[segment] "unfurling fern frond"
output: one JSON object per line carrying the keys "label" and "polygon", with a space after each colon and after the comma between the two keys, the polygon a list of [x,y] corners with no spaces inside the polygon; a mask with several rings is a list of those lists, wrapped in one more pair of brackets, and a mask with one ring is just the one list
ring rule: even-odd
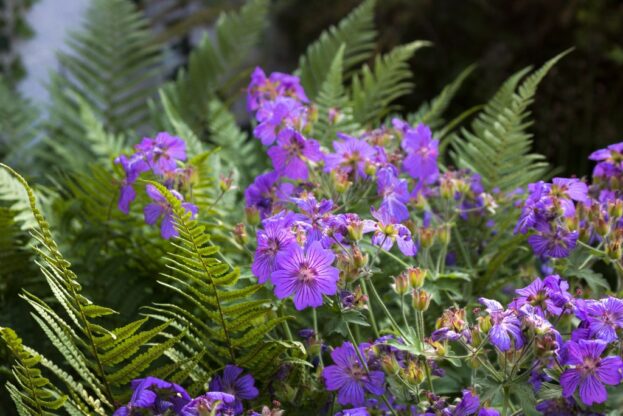
{"label": "unfurling fern frond", "polygon": [[395,48],[386,55],[376,57],[374,67],[364,66],[360,74],[353,78],[352,93],[352,104],[354,119],[361,124],[367,124],[377,122],[393,110],[392,102],[411,91],[413,84],[410,80],[412,74],[407,62],[419,48],[429,46],[430,42],[422,41],[416,41]]}
{"label": "unfurling fern frond", "polygon": [[227,363],[232,363],[258,371],[266,371],[267,363],[284,350],[276,348],[265,340],[265,335],[288,317],[272,317],[273,311],[269,301],[255,297],[262,286],[255,284],[248,284],[243,288],[238,288],[236,284],[241,276],[239,270],[230,266],[220,255],[218,247],[212,243],[204,225],[192,218],[190,213],[185,210],[181,201],[176,198],[162,185],[154,183],[171,206],[179,236],[172,244],[172,249],[167,258],[167,267],[171,270],[163,276],[167,279],[161,283],[186,301],[188,307],[184,308],[173,305],[164,305],[155,312],[175,319],[180,327],[190,327],[188,341],[194,344],[190,351],[206,349],[213,355],[204,357],[202,363],[207,370],[218,368]]}
{"label": "unfurling fern frond", "polygon": [[71,35],[68,40],[69,52],[60,54],[59,58],[64,72],[53,77],[50,87],[52,102],[50,111],[53,122],[51,136],[56,140],[68,139],[80,143],[85,129],[80,122],[78,104],[74,98],[76,94],[88,103],[95,115],[107,128],[116,133],[141,127],[149,117],[147,99],[154,96],[161,74],[161,58],[160,47],[152,41],[148,22],[130,0],[94,0],[87,12],[84,27],[81,31]]}
{"label": "unfurling fern frond", "polygon": [[206,33],[200,44],[190,55],[187,70],[180,72],[176,81],[165,86],[164,90],[171,102],[186,122],[197,134],[205,130],[205,115],[208,111],[210,101],[214,98],[216,91],[231,80],[232,70],[237,69],[257,41],[267,22],[268,0],[249,0],[238,13],[222,13],[215,26],[215,34],[212,38]]}
{"label": "unfurling fern frond", "polygon": [[462,129],[462,138],[454,141],[452,157],[457,166],[470,169],[480,174],[484,185],[490,187],[496,186],[503,191],[508,191],[540,179],[549,168],[544,156],[531,153],[532,143],[532,135],[526,131],[531,124],[529,107],[533,100],[538,85],[552,67],[570,51],[566,51],[549,60],[539,69],[531,74],[520,84],[521,80],[530,72],[531,68],[526,68],[510,77],[484,108],[472,125],[470,130]]}
{"label": "unfurling fern frond", "polygon": [[12,371],[16,384],[8,382],[6,387],[21,416],[50,416],[55,414],[54,410],[60,409],[66,401],[66,396],[60,394],[47,378],[43,377],[39,365],[42,357],[23,348],[22,341],[11,328],[0,328],[0,335],[11,352],[15,360]]}
{"label": "unfurling fern frond", "polygon": [[[165,355],[166,351],[182,338],[184,332],[152,345],[145,343],[161,335],[169,323],[165,323],[156,328],[140,331],[147,320],[140,320],[114,330],[108,330],[98,322],[100,318],[115,314],[114,310],[95,304],[81,294],[81,286],[68,261],[64,258],[52,236],[49,226],[37,206],[34,193],[25,180],[6,165],[0,165],[3,169],[11,173],[24,188],[36,225],[32,231],[35,243],[33,248],[38,259],[37,263],[51,290],[57,306],[53,307],[39,297],[24,290],[23,296],[35,311],[31,314],[47,337],[73,369],[72,374],[55,372],[66,385],[70,398],[71,405],[79,409],[88,409],[87,414],[108,414],[116,400],[116,391],[131,380],[140,376],[145,369]],[[55,367],[49,363],[48,368]]]}
{"label": "unfurling fern frond", "polygon": [[345,45],[342,68],[342,72],[346,73],[368,59],[374,52],[376,32],[374,26],[374,12],[375,0],[366,0],[339,22],[337,26],[332,26],[321,34],[318,40],[311,44],[299,61],[299,69],[301,81],[306,93],[311,100],[315,99],[327,77],[332,63],[341,46]]}

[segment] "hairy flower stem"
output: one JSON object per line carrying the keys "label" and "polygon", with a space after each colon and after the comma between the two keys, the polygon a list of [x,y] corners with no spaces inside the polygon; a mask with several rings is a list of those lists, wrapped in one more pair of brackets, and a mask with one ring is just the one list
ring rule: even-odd
{"label": "hairy flower stem", "polygon": [[371,301],[367,287],[366,280],[365,277],[361,279],[361,284],[363,292],[366,297],[366,299],[368,310],[368,316],[374,332],[376,338],[380,337],[380,334],[373,310]]}
{"label": "hairy flower stem", "polygon": [[321,368],[324,368],[324,365],[322,355],[322,342],[321,337],[318,330],[318,325],[317,312],[316,308],[312,308],[312,312],[314,331],[317,340],[320,344],[318,353],[319,363]]}
{"label": "hairy flower stem", "polygon": [[383,301],[376,289],[374,284],[370,279],[370,286],[371,290],[377,301],[381,306],[385,314],[391,322],[392,326],[403,338],[407,338],[404,333],[394,319],[392,315]]}

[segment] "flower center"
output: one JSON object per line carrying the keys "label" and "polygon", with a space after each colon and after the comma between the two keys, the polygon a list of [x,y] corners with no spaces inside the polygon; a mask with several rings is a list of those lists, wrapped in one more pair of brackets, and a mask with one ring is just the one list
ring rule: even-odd
{"label": "flower center", "polygon": [[306,265],[302,265],[299,270],[298,275],[298,280],[304,283],[308,283],[315,280],[316,274],[315,270]]}
{"label": "flower center", "polygon": [[585,376],[593,375],[598,367],[599,361],[600,363],[600,358],[592,358],[589,357],[585,358],[581,367],[581,371],[584,377]]}
{"label": "flower center", "polygon": [[363,379],[366,375],[365,371],[361,367],[360,365],[355,363],[350,369],[350,374],[352,378],[358,381],[359,380]]}

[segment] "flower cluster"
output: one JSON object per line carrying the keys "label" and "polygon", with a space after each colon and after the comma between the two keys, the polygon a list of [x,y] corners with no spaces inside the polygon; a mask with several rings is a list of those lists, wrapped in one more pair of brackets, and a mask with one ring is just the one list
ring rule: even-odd
{"label": "flower cluster", "polygon": [[131,385],[133,393],[129,403],[119,408],[113,416],[175,415],[186,416],[201,416],[205,415],[224,416],[235,416],[243,413],[243,400],[250,400],[256,398],[259,393],[254,384],[254,378],[249,374],[242,375],[243,369],[232,365],[227,365],[222,374],[215,377],[211,380],[208,392],[193,399],[180,385],[153,377],[134,380]]}
{"label": "flower cluster", "polygon": [[[188,174],[187,170],[179,164],[186,159],[186,144],[182,139],[170,135],[163,131],[154,138],[143,138],[141,142],[133,147],[135,152],[128,156],[123,154],[115,159],[115,163],[120,164],[126,176],[122,181],[118,206],[119,210],[126,214],[130,212],[130,206],[136,197],[135,184],[140,175],[146,172],[152,172],[156,177],[161,178],[170,190],[174,197],[182,201],[182,195],[174,188],[181,178]],[[146,193],[153,202],[148,204],[144,207],[144,219],[147,224],[154,225],[161,217],[161,235],[165,240],[178,235],[175,228],[172,208],[162,193],[154,185],[146,184]],[[196,206],[185,201],[182,206],[194,216],[198,210]]]}

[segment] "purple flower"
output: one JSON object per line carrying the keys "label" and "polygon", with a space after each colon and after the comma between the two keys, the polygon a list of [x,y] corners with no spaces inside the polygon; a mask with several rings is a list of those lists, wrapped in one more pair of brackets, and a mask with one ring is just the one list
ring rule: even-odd
{"label": "purple flower", "polygon": [[318,142],[311,139],[306,139],[296,130],[289,128],[285,128],[279,133],[277,141],[278,146],[272,147],[268,150],[268,154],[271,159],[276,172],[285,177],[292,179],[297,179],[306,180],[308,177],[308,168],[305,160],[314,161],[319,161],[322,157],[322,153]]}
{"label": "purple flower", "polygon": [[305,115],[305,110],[299,102],[290,98],[284,98],[282,97],[272,101],[267,102],[262,105],[257,113],[257,118],[259,123],[254,130],[254,135],[260,139],[263,145],[271,145],[275,140],[282,129],[289,128],[302,123]]}
{"label": "purple flower", "polygon": [[403,179],[399,179],[392,168],[387,167],[380,169],[377,173],[377,181],[378,193],[383,199],[380,208],[386,210],[395,222],[401,222],[409,219],[409,212],[405,204],[409,201],[409,194],[407,181]]}
{"label": "purple flower", "polygon": [[565,281],[561,280],[558,275],[551,275],[542,280],[537,277],[532,283],[524,288],[514,291],[520,296],[514,300],[513,306],[517,309],[526,304],[532,305],[535,309],[536,313],[543,317],[548,313],[553,316],[557,316],[561,314],[565,305],[571,301],[571,296],[568,292],[569,284]]}
{"label": "purple flower", "polygon": [[606,149],[601,149],[594,152],[588,158],[598,162],[593,172],[593,176],[597,178],[603,178],[607,179],[613,177],[623,175],[623,142],[608,146]]}
{"label": "purple flower", "polygon": [[403,169],[410,175],[415,178],[427,183],[431,183],[435,181],[439,175],[439,171],[437,163],[439,141],[432,138],[432,133],[429,127],[423,124],[420,124],[413,129],[408,129],[402,142],[402,147],[408,153],[403,162]]}
{"label": "purple flower", "polygon": [[297,310],[301,310],[308,306],[317,307],[322,305],[322,295],[334,295],[337,290],[337,282],[339,278],[339,270],[332,266],[335,256],[332,251],[322,247],[320,242],[313,242],[304,250],[297,245],[293,245],[286,251],[279,254],[276,259],[277,270],[272,273],[271,279],[275,287],[275,294],[280,300],[294,294],[293,302]]}
{"label": "purple flower", "polygon": [[132,186],[140,174],[149,170],[149,167],[141,154],[135,154],[129,158],[125,155],[122,154],[115,159],[115,163],[120,164],[122,167],[126,175],[122,183],[118,205],[119,210],[128,215],[130,205],[136,196],[136,192]]}
{"label": "purple flower", "polygon": [[[307,242],[319,241],[323,240],[325,228],[332,217],[329,213],[333,210],[334,205],[332,200],[323,200],[318,202],[312,194],[307,194],[300,198],[291,198],[302,212],[300,224],[307,232]],[[331,245],[330,237],[323,245],[327,248]]]}
{"label": "purple flower", "polygon": [[271,101],[283,96],[289,96],[301,102],[309,102],[297,76],[277,72],[273,73],[267,78],[262,68],[256,67],[251,76],[251,81],[247,90],[247,106],[249,111],[255,111],[267,101]]}
{"label": "purple flower", "polygon": [[266,218],[272,214],[277,201],[287,199],[293,191],[293,186],[289,183],[278,184],[281,175],[273,171],[257,176],[254,181],[245,191],[245,195],[246,207],[253,207],[257,209],[262,219]]}
{"label": "purple flower", "polygon": [[202,416],[206,415],[223,416],[231,416],[232,414],[230,410],[236,399],[233,395],[221,392],[209,392],[204,395],[197,397],[184,406],[178,414],[181,416]]}
{"label": "purple flower", "polygon": [[489,332],[489,336],[490,342],[502,352],[508,351],[511,347],[511,337],[514,342],[514,348],[518,349],[522,347],[524,343],[521,331],[521,324],[513,310],[504,310],[501,304],[497,301],[484,298],[480,298],[479,302],[484,305],[491,318],[492,326]]}
{"label": "purple flower", "polygon": [[334,364],[329,366],[325,367],[322,374],[328,391],[338,391],[338,402],[343,405],[351,404],[355,406],[360,406],[364,404],[365,400],[365,390],[376,395],[384,394],[385,386],[384,372],[380,371],[366,371],[364,364],[360,360],[354,346],[349,342],[344,342],[341,347],[335,348],[331,354]]}
{"label": "purple flower", "polygon": [[175,169],[177,165],[177,160],[182,161],[186,159],[186,144],[181,138],[173,136],[166,132],[162,132],[157,135],[155,139],[147,138],[143,138],[141,142],[134,147],[143,155],[147,163],[156,175],[162,175]]}
{"label": "purple flower", "polygon": [[211,380],[209,387],[210,391],[216,391],[230,394],[235,397],[235,401],[228,405],[233,408],[234,414],[241,414],[243,410],[242,400],[249,400],[253,399],[259,395],[259,390],[254,386],[255,379],[249,374],[241,376],[243,369],[233,365],[226,365],[222,375],[216,376]]}
{"label": "purple flower", "polygon": [[338,169],[347,174],[352,174],[356,177],[363,178],[367,178],[366,167],[375,155],[375,149],[364,141],[342,133],[338,133],[338,137],[343,140],[333,142],[335,153],[325,154],[325,172],[329,172],[335,169]]}
{"label": "purple flower", "polygon": [[188,394],[181,386],[151,376],[143,379],[136,379],[131,382],[131,386],[133,393],[129,403],[115,411],[114,416],[124,416],[133,414],[131,409],[139,409],[150,410],[162,414],[169,410],[177,413],[192,399]]}
{"label": "purple flower", "polygon": [[619,356],[600,357],[608,345],[605,341],[597,340],[581,340],[577,343],[570,340],[567,349],[568,355],[567,364],[571,366],[562,373],[560,380],[564,397],[571,397],[578,388],[582,402],[589,405],[606,401],[607,393],[604,385],[618,385],[621,380],[621,370],[623,362]]}
{"label": "purple flower", "polygon": [[588,302],[585,307],[586,319],[591,335],[608,343],[618,340],[617,330],[623,328],[623,300],[612,297],[596,301]]}
{"label": "purple flower", "polygon": [[478,396],[474,394],[469,390],[463,390],[463,396],[461,400],[457,405],[452,413],[452,416],[467,416],[474,415],[477,411],[480,406],[480,401]]}
{"label": "purple flower", "polygon": [[289,250],[292,246],[297,244],[295,236],[290,229],[291,221],[292,216],[283,216],[283,215],[267,219],[263,223],[264,229],[257,232],[257,247],[251,269],[255,276],[258,276],[258,283],[265,283],[276,269],[276,258],[278,254]]}
{"label": "purple flower", "polygon": [[[144,216],[145,222],[149,225],[155,224],[158,219],[163,216],[161,224],[161,236],[165,239],[171,239],[169,238],[179,235],[174,225],[174,218],[173,209],[164,196],[153,184],[147,184],[146,189],[147,194],[154,202],[146,205],[144,208]],[[182,207],[194,217],[198,213],[198,208],[194,204],[188,203],[182,203]],[[183,196],[174,190],[169,191],[179,200],[183,200]]]}
{"label": "purple flower", "polygon": [[538,223],[536,227],[536,233],[531,235],[527,239],[535,253],[540,256],[556,258],[563,258],[568,256],[575,247],[579,235],[577,231],[571,231],[559,226],[542,223]]}
{"label": "purple flower", "polygon": [[407,227],[394,221],[390,214],[385,209],[375,210],[373,207],[371,210],[372,216],[378,221],[364,220],[363,233],[373,232],[372,243],[388,251],[392,248],[395,241],[402,253],[406,256],[414,256],[417,252],[417,248]]}
{"label": "purple flower", "polygon": [[367,409],[366,407],[356,407],[358,408],[344,409],[337,413],[336,414],[335,416],[369,416],[370,414]]}

